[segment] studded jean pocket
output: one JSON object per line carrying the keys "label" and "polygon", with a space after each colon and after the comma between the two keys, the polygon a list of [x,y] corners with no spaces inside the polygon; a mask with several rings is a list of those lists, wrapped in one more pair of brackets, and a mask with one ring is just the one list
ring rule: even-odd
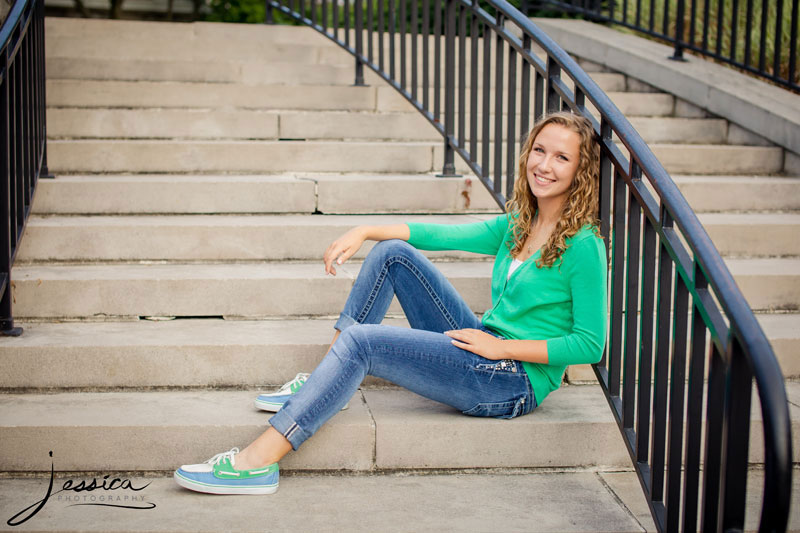
{"label": "studded jean pocket", "polygon": [[505,402],[485,403],[478,403],[472,408],[462,413],[469,416],[484,417],[490,417],[502,419],[510,419],[519,416],[524,413],[526,399],[524,396],[519,398]]}

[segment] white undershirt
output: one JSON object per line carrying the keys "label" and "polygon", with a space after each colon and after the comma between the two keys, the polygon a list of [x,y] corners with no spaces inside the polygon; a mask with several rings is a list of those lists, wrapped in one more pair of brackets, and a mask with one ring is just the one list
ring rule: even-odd
{"label": "white undershirt", "polygon": [[518,268],[523,264],[523,261],[517,260],[519,259],[514,258],[509,268],[508,273],[507,279],[510,278],[511,274]]}

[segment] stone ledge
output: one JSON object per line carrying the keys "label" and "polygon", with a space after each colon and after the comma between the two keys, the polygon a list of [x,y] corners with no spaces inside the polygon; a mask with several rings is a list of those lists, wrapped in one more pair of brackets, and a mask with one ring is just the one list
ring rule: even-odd
{"label": "stone ledge", "polygon": [[795,153],[800,153],[800,96],[740,73],[730,68],[688,54],[686,62],[677,62],[667,58],[673,54],[671,47],[631,35],[622,33],[598,24],[577,20],[534,18],[534,22],[552,37],[568,52],[633,77],[690,102],[764,137],[778,145]]}

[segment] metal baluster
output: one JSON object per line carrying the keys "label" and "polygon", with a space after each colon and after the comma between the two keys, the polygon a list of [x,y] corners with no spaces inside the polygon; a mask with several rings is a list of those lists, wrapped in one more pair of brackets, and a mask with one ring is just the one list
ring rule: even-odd
{"label": "metal baluster", "polygon": [[368,62],[373,63],[374,61],[374,49],[373,45],[374,35],[374,28],[373,5],[373,0],[367,0],[367,31],[368,41],[367,45],[368,51]]}
{"label": "metal baluster", "polygon": [[710,12],[710,6],[711,0],[704,0],[703,22],[702,51],[708,51],[708,35]]}
{"label": "metal baluster", "polygon": [[[676,25],[675,35],[674,52],[671,58],[674,60],[683,60],[684,21],[685,0],[678,0],[677,3]],[[667,28],[666,11],[665,14],[665,35],[667,35]]]}
{"label": "metal baluster", "polygon": [[730,41],[730,48],[729,53],[730,61],[736,63],[737,30],[738,16],[739,7],[738,0],[732,0],[731,26]]}
{"label": "metal baluster", "polygon": [[716,57],[721,57],[722,43],[723,20],[724,18],[724,3],[720,2],[717,2],[717,30],[716,45],[715,49],[716,51]]}
{"label": "metal baluster", "polygon": [[643,247],[642,258],[642,284],[640,308],[640,334],[641,338],[639,350],[638,387],[636,434],[636,462],[645,463],[649,460],[649,446],[652,380],[652,367],[653,363],[655,302],[657,234],[652,222],[645,216],[644,221]]}
{"label": "metal baluster", "polygon": [[350,0],[344,0],[344,10],[343,14],[344,22],[344,38],[346,47],[350,48]]}
{"label": "metal baluster", "polygon": [[396,23],[395,0],[389,0],[389,34],[389,55],[390,77],[391,80],[396,83],[396,79],[395,66],[396,62],[395,57],[395,41]]}
{"label": "metal baluster", "polygon": [[719,499],[721,483],[722,461],[722,441],[723,421],[725,410],[725,393],[727,378],[727,367],[723,355],[716,346],[712,345],[712,350],[709,368],[706,405],[705,442],[703,473],[703,494],[701,515],[703,531],[717,531],[719,520]]}
{"label": "metal baluster", "polygon": [[482,152],[481,166],[482,176],[488,180],[491,175],[489,166],[491,142],[490,137],[491,105],[491,55],[492,33],[487,25],[482,24],[483,32],[483,68],[482,91],[482,132],[481,136]]}
{"label": "metal baluster", "polygon": [[721,527],[723,531],[744,530],[744,520],[746,497],[747,471],[750,425],[752,374],[737,336],[735,331],[729,340],[727,357],[730,362],[729,376],[726,391],[726,409],[723,420],[722,439],[722,460],[723,476],[720,499],[721,505]]}
{"label": "metal baluster", "polygon": [[[685,476],[683,494],[683,531],[698,531],[697,509],[701,445],[703,394],[706,348],[706,327],[697,301],[692,310],[690,365],[687,398],[686,447],[686,457],[684,463]],[[695,264],[694,285],[697,292],[708,293],[708,282],[699,265]]]}
{"label": "metal baluster", "polygon": [[11,263],[12,252],[11,239],[11,218],[12,214],[11,205],[10,155],[9,151],[10,113],[9,91],[10,85],[9,67],[7,59],[7,54],[4,50],[0,57],[0,73],[2,77],[0,81],[0,183],[2,187],[0,197],[0,291],[0,335],[7,336],[18,336],[21,332],[21,328],[14,328],[14,324],[12,312]]}
{"label": "metal baluster", "polygon": [[444,121],[445,125],[444,158],[443,168],[441,177],[452,176],[456,175],[455,171],[453,146],[455,145],[454,137],[455,116],[455,48],[456,14],[458,0],[447,0],[446,15],[445,60],[445,114]]}
{"label": "metal baluster", "polygon": [[[671,298],[673,270],[673,263],[663,241],[659,249],[659,270],[658,279],[656,331],[656,352],[654,376],[653,411],[653,433],[651,451],[650,485],[652,502],[664,502],[664,476],[667,420],[667,394],[669,361],[671,340],[670,329],[672,303]],[[666,210],[662,209],[661,218],[662,231],[672,230],[673,222]],[[660,510],[654,517],[658,530],[663,531],[665,519],[663,505],[653,507]]]}
{"label": "metal baluster", "polygon": [[517,83],[516,79],[517,65],[517,55],[515,50],[512,46],[508,46],[508,66],[509,72],[508,76],[507,103],[506,146],[507,153],[506,158],[506,199],[513,197],[513,192],[516,168],[516,152],[517,148],[516,135],[516,99]]}
{"label": "metal baluster", "polygon": [[459,8],[457,12],[459,31],[458,66],[458,134],[457,143],[460,148],[466,148],[466,71],[466,17],[467,19],[466,9],[459,3]]}
{"label": "metal baluster", "polygon": [[548,56],[546,66],[547,64],[547,100],[546,107],[549,114],[560,110],[560,97],[555,89],[553,82],[556,79],[560,79],[560,66],[556,63],[554,59]]}
{"label": "metal baluster", "polygon": [[[503,155],[502,150],[503,95],[503,73],[504,51],[504,41],[498,33],[495,40],[496,68],[495,87],[494,140],[494,182],[493,182],[495,197],[501,194],[502,181],[503,177],[502,168]],[[496,18],[496,24],[498,28],[503,26],[503,15],[498,11]]]}
{"label": "metal baluster", "polygon": [[761,23],[760,43],[759,54],[759,65],[758,69],[763,72],[766,66],[766,45],[768,9],[768,2],[762,0]]}
{"label": "metal baluster", "polygon": [[798,46],[798,21],[800,17],[798,13],[800,6],[797,0],[793,0],[792,7],[792,16],[790,34],[790,47],[789,52],[790,56],[788,77],[787,79],[794,87],[796,90],[800,85],[795,81]]}
{"label": "metal baluster", "polygon": [[440,105],[441,97],[440,93],[441,83],[441,28],[442,22],[441,7],[441,3],[447,0],[433,0],[434,4],[434,85],[433,89],[434,99],[434,119],[441,122],[441,109]]}
{"label": "metal baluster", "polygon": [[380,70],[385,73],[385,64],[384,60],[385,56],[384,43],[384,29],[385,25],[384,14],[384,0],[378,0],[378,15],[379,19],[378,24],[378,43],[379,65]]}
{"label": "metal baluster", "polygon": [[624,180],[619,170],[615,166],[613,194],[614,200],[613,214],[614,219],[612,229],[612,269],[613,273],[611,287],[611,320],[608,373],[609,377],[608,389],[610,397],[618,399],[620,393],[620,377],[622,342],[623,334],[624,292],[626,225],[626,188]]}
{"label": "metal baluster", "polygon": [[751,38],[752,24],[753,4],[753,0],[747,0],[746,9],[745,45],[744,60],[744,65],[749,67],[751,60]]}
{"label": "metal baluster", "polygon": [[681,499],[680,495],[681,489],[682,461],[684,414],[684,400],[686,373],[687,324],[689,305],[689,291],[682,277],[676,276],[674,300],[673,327],[673,351],[671,365],[669,404],[669,414],[667,434],[667,473],[665,493],[666,523],[666,530],[675,531],[679,528],[679,522]]}
{"label": "metal baluster", "polygon": [[[522,57],[521,72],[520,125],[520,147],[526,142],[530,127],[530,80],[531,66],[524,54]],[[531,53],[531,39],[529,35],[523,34],[523,49],[525,53]]]}
{"label": "metal baluster", "polygon": [[418,84],[418,29],[418,12],[419,4],[416,0],[412,0],[411,25],[411,91],[412,99],[416,102],[417,100]]}
{"label": "metal baluster", "polygon": [[[642,211],[637,199],[633,192],[634,185],[630,185],[628,194],[627,247],[627,275],[625,287],[626,297],[625,302],[624,341],[624,352],[622,399],[622,424],[624,429],[628,430],[633,428],[634,422],[637,357],[640,346],[637,333],[638,321],[638,310],[640,283],[640,265],[641,227]],[[631,179],[633,184],[641,183],[641,170],[634,160],[631,164]],[[631,442],[632,448],[636,444]]]}
{"label": "metal baluster", "polygon": [[407,88],[407,63],[406,59],[407,51],[407,40],[406,17],[406,8],[407,0],[398,0],[400,4],[399,9],[400,29],[399,27],[400,55],[400,85],[404,92]]}
{"label": "metal baluster", "polygon": [[777,1],[777,10],[775,26],[775,38],[773,64],[773,74],[772,78],[776,80],[780,80],[780,71],[781,63],[780,59],[781,55],[782,41],[783,32],[782,28],[783,20],[783,1]]}
{"label": "metal baluster", "polygon": [[479,90],[478,79],[478,62],[479,26],[477,12],[479,5],[478,0],[472,0],[471,8],[472,12],[471,17],[470,42],[471,55],[470,76],[470,126],[469,130],[470,146],[470,160],[476,164],[478,161],[477,143],[478,141],[478,94]]}
{"label": "metal baluster", "polygon": [[356,48],[355,61],[355,77],[354,86],[364,86],[365,84],[364,80],[363,57],[363,4],[364,0],[354,0],[355,10],[355,44]]}
{"label": "metal baluster", "polygon": [[423,108],[426,112],[430,113],[429,96],[430,91],[429,80],[429,59],[430,11],[430,0],[423,0],[422,33],[422,63],[423,77],[422,75]]}

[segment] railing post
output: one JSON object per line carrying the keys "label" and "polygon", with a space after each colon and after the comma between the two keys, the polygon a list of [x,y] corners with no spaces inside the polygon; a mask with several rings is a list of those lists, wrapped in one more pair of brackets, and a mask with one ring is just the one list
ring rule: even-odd
{"label": "railing post", "polygon": [[453,177],[457,176],[454,164],[454,156],[453,143],[455,111],[455,33],[457,0],[444,0],[447,2],[446,17],[445,46],[445,121],[444,160],[442,173],[436,177]]}
{"label": "railing post", "polygon": [[556,112],[560,110],[561,98],[554,88],[553,79],[560,79],[561,67],[556,63],[552,57],[548,55],[546,66],[547,66],[547,85],[546,110],[547,114]]}
{"label": "railing post", "polygon": [[356,49],[355,64],[355,77],[354,86],[365,86],[364,77],[364,71],[362,58],[363,56],[363,0],[354,0],[355,6],[355,45]]}
{"label": "railing post", "polygon": [[10,80],[6,51],[0,59],[0,68],[5,74],[0,85],[0,185],[2,189],[0,196],[0,275],[6,275],[6,280],[0,279],[0,336],[19,336],[22,332],[22,328],[15,327],[12,312],[12,293],[11,270],[12,263],[11,226],[11,191],[9,142],[10,128],[9,86]]}
{"label": "railing post", "polygon": [[265,19],[264,23],[267,24],[271,25],[275,23],[273,16],[272,11],[270,0],[265,0]]}
{"label": "railing post", "polygon": [[687,61],[683,56],[684,21],[685,9],[685,0],[677,0],[676,27],[675,33],[674,52],[670,59],[678,61]]}

